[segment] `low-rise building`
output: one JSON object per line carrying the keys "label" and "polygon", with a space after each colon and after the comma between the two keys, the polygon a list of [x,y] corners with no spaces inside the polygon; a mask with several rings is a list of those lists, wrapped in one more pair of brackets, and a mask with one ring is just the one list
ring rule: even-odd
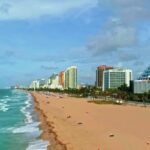
{"label": "low-rise building", "polygon": [[131,89],[134,94],[141,94],[150,92],[150,80],[133,80],[135,81],[131,81]]}

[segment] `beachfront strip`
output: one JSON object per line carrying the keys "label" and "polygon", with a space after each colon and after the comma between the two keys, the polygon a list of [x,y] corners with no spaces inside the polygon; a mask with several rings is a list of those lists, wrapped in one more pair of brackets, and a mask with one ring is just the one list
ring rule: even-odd
{"label": "beachfront strip", "polygon": [[[150,113],[150,107],[145,107],[145,97],[148,103],[149,102],[150,94],[148,93],[147,97],[143,94],[143,97],[138,97],[140,101],[144,101],[144,106],[141,102],[137,105],[136,103],[117,102],[119,98],[130,101],[132,95],[127,90],[134,90],[139,93],[145,93],[145,89],[149,92],[150,76],[149,70],[144,72],[148,73],[138,80],[133,81],[133,77],[132,70],[128,69],[112,67],[104,65],[98,67],[96,70],[96,87],[88,88],[78,85],[78,71],[76,66],[72,66],[63,71],[58,74],[53,74],[47,81],[43,79],[33,81],[30,87],[35,101],[36,110],[39,112],[43,131],[41,138],[50,142],[49,143],[48,150],[101,150],[150,150],[150,133],[149,131],[150,121],[149,117]],[[106,96],[110,97],[110,100],[104,98]],[[96,99],[90,99],[91,95]],[[78,93],[74,95],[69,92]],[[135,95],[135,99],[137,100],[137,95]]]}

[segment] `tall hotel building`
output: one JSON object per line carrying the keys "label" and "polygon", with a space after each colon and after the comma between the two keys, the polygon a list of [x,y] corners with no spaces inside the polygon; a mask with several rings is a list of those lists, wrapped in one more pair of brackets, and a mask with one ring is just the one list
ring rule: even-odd
{"label": "tall hotel building", "polygon": [[106,70],[113,69],[113,67],[108,66],[104,65],[100,65],[102,66],[97,67],[96,74],[96,86],[102,88],[103,84],[103,72]]}
{"label": "tall hotel building", "polygon": [[103,79],[103,89],[102,87],[103,91],[104,91],[108,89],[116,89],[120,87],[120,86],[126,84],[129,88],[130,84],[130,80],[131,81],[133,77],[132,76],[132,70],[126,69],[120,69],[122,68],[118,69],[117,68],[115,69],[105,70],[103,73],[104,78]]}
{"label": "tall hotel building", "polygon": [[76,89],[77,87],[77,67],[76,66],[72,66],[68,68],[67,69],[65,72],[65,89],[70,89],[68,88],[72,89]]}
{"label": "tall hotel building", "polygon": [[59,85],[63,87],[61,88],[64,88],[65,82],[65,72],[63,71],[59,73]]}

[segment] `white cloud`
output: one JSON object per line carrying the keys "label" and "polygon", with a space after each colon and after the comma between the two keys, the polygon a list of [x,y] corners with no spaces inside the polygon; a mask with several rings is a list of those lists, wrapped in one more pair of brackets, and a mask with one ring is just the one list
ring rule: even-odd
{"label": "white cloud", "polygon": [[141,38],[143,38],[144,37],[139,37],[139,33],[142,29],[141,30],[142,26],[140,27],[136,26],[139,24],[143,24],[143,20],[150,22],[150,1],[148,0],[98,0],[99,2],[100,9],[109,12],[110,14],[107,21],[104,25],[100,30],[102,32],[100,32],[94,37],[90,41],[87,47],[89,47],[87,49],[96,55],[100,55],[103,53],[117,52],[118,54],[120,49],[126,50],[126,53],[129,53],[126,57],[121,57],[122,61],[124,59],[129,60],[134,59],[133,55],[132,58],[128,50],[128,49],[132,48],[138,50],[138,46],[142,43]]}
{"label": "white cloud", "polygon": [[89,8],[89,9],[97,5],[97,0],[1,0],[0,3],[0,20],[15,19],[25,19],[38,18],[47,15],[54,17],[59,17],[66,13],[68,13],[71,11],[77,10],[81,10]]}
{"label": "white cloud", "polygon": [[136,61],[140,58],[138,57],[136,57],[138,56],[134,53],[129,52],[131,53],[121,52],[123,51],[119,52],[120,61],[125,62],[129,62]]}
{"label": "white cloud", "polygon": [[99,1],[100,4],[104,4],[109,6],[112,5],[110,6],[114,5],[120,7],[125,7],[136,6],[139,5],[137,6],[141,5],[140,6],[144,4],[145,2],[146,1],[148,0],[100,0]]}
{"label": "white cloud", "polygon": [[93,52],[96,55],[110,52],[114,52],[120,49],[132,46],[133,45],[137,42],[137,37],[135,29],[129,26],[125,26],[120,24],[112,26],[111,24],[111,28],[103,28],[103,31],[95,37],[94,38],[94,39],[89,42],[88,46],[88,50]]}
{"label": "white cloud", "polygon": [[109,11],[112,11],[113,15],[117,16],[118,17],[119,17],[126,22],[128,22],[128,23],[137,21],[146,19],[150,19],[150,1],[148,0],[99,0],[99,3],[101,7],[105,9],[109,9]]}

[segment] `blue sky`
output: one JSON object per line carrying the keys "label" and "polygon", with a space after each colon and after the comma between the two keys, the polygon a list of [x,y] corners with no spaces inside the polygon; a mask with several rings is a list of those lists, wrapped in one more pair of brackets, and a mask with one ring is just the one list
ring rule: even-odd
{"label": "blue sky", "polygon": [[117,66],[133,69],[135,78],[149,65],[150,39],[150,0],[67,0],[0,0],[0,68],[1,72],[0,77],[0,87],[6,87],[17,83],[20,84],[29,84],[34,79],[50,76],[53,72],[56,73],[72,65],[77,65],[79,70],[79,82],[84,83],[95,83],[95,73],[96,67],[102,64]]}

